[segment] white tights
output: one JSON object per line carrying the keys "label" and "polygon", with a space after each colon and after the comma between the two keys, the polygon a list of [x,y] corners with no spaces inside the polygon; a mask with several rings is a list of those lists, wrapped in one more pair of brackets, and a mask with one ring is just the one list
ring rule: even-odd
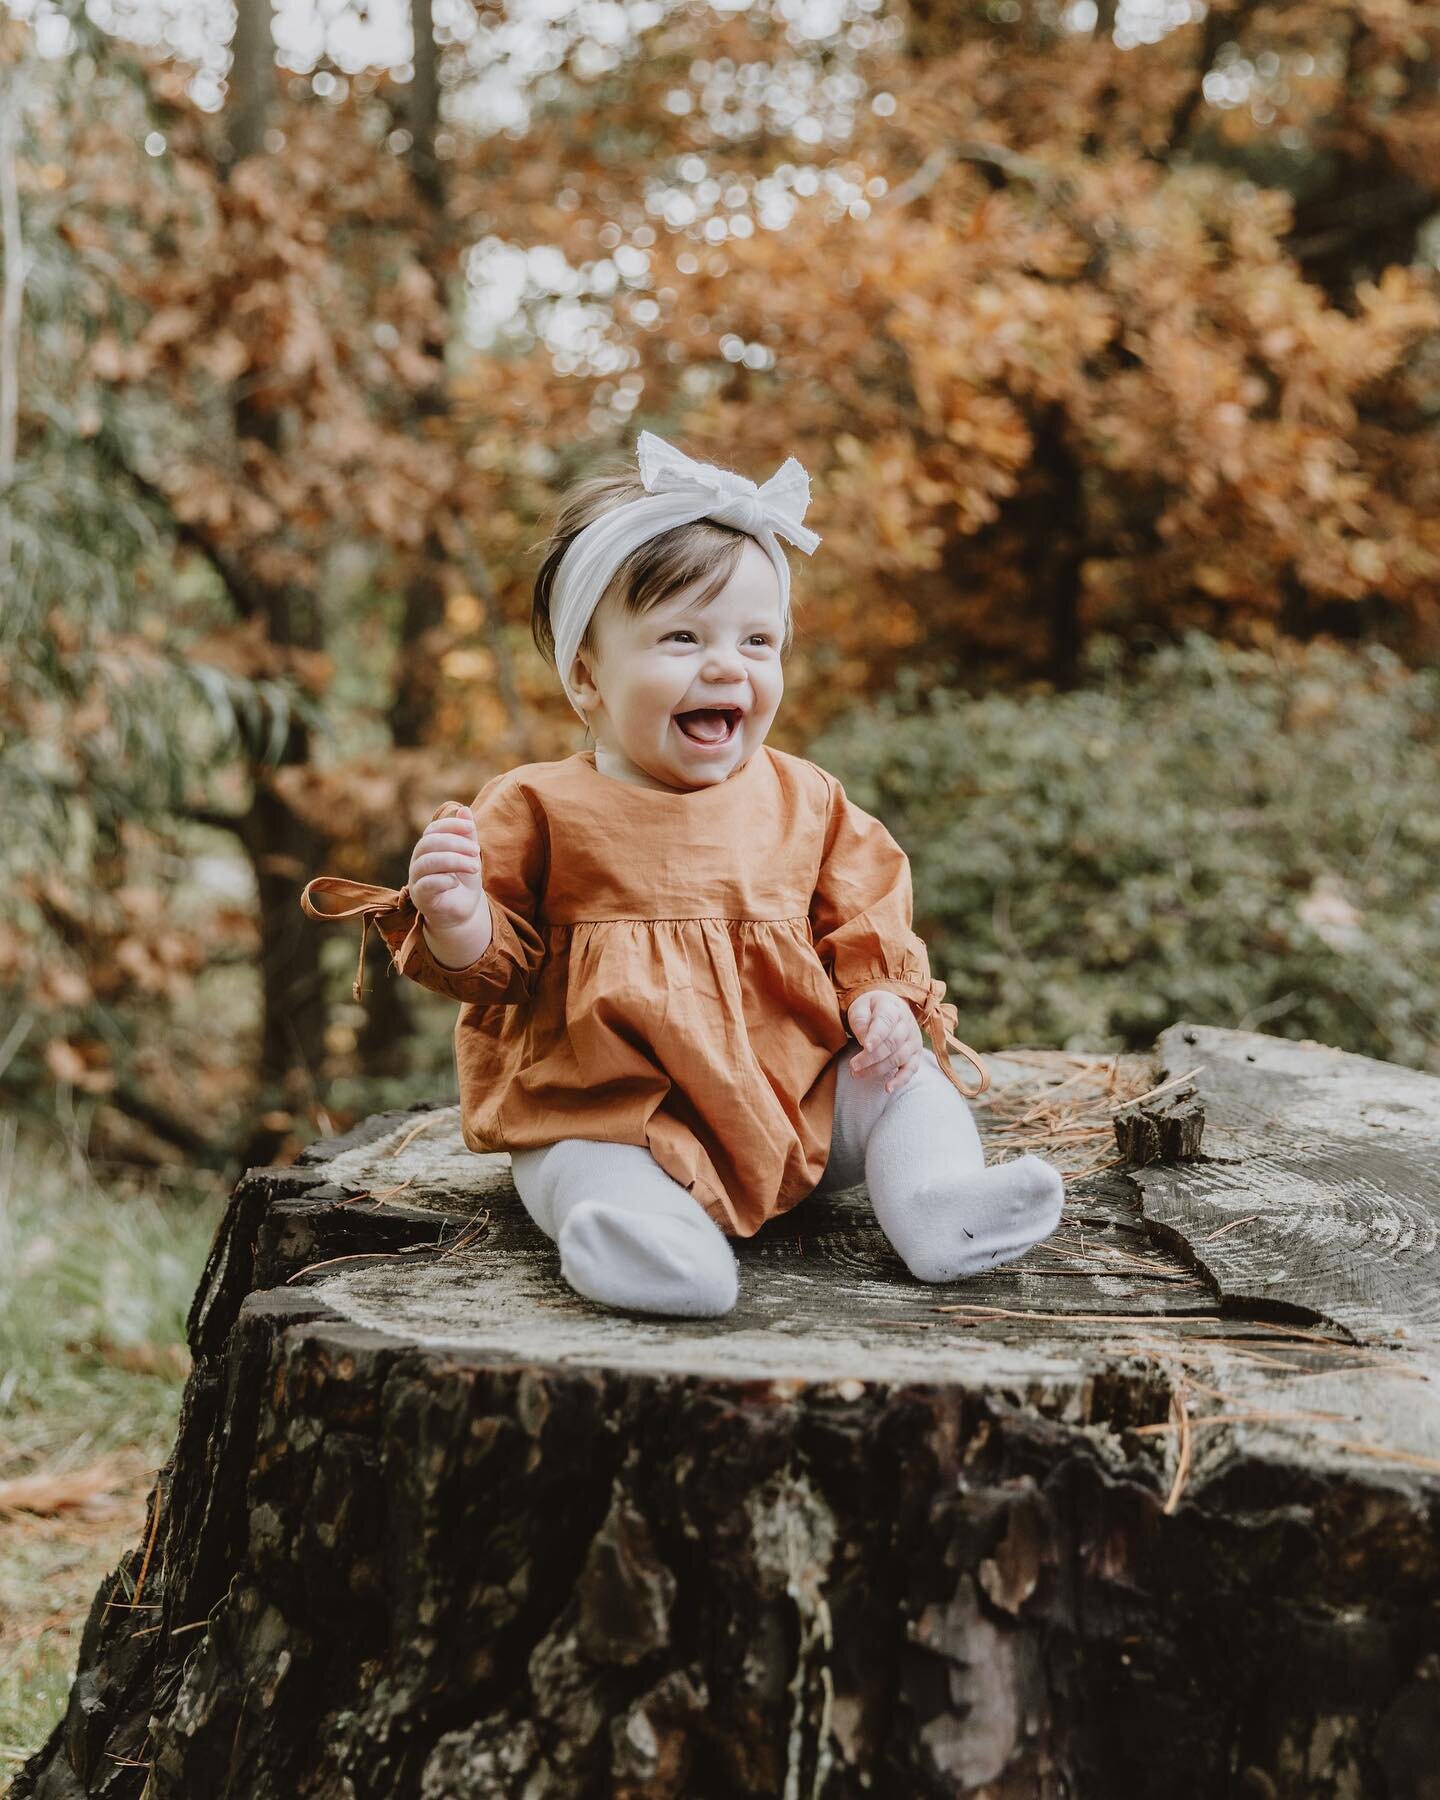
{"label": "white tights", "polygon": [[[880,1077],[854,1076],[848,1066],[860,1047],[852,1043],[839,1052],[831,1152],[816,1192],[838,1191],[865,1182],[880,1228],[914,1277],[928,1283],[948,1282],[1012,1260],[1053,1232],[1060,1220],[1064,1186],[1057,1170],[1032,1154],[988,1167],[969,1105],[940,1071],[932,1050],[922,1049],[921,1066],[903,1087],[887,1095]],[[691,1194],[662,1170],[647,1147],[567,1138],[544,1147],[512,1151],[513,1182],[530,1217],[559,1248],[562,1275],[575,1291],[608,1306],[674,1316],[716,1316],[730,1311],[737,1297],[738,1269],[730,1241]]]}

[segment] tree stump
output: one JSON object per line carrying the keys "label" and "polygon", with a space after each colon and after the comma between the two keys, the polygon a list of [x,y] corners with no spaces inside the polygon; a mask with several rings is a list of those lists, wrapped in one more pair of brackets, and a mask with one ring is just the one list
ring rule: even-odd
{"label": "tree stump", "polygon": [[[105,1796],[221,1800],[651,1797],[788,1800],[967,1795],[1125,1800],[1282,1796],[1414,1799],[1440,1794],[1440,1258],[1440,1079],[1319,1046],[1178,1024],[1158,1041],[1152,1126],[1113,1120],[1118,1142],[1183,1148],[1185,1160],[1124,1162],[1070,1183],[1062,1230],[1018,1264],[945,1288],[913,1282],[883,1240],[859,1192],[812,1200],[739,1245],[742,1299],[724,1320],[666,1321],[594,1307],[571,1293],[508,1182],[508,1158],[464,1151],[454,1108],[384,1115],[282,1167],[249,1171],[219,1227],[188,1326],[194,1359],[172,1458],[156,1479],[146,1535],[95,1596],[66,1716],[11,1789],[18,1800]],[[999,1094],[1025,1065],[991,1058]]]}

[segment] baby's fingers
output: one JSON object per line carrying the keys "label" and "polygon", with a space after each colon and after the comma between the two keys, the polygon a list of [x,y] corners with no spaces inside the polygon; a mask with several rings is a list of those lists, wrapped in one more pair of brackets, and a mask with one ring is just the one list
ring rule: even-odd
{"label": "baby's fingers", "polygon": [[416,845],[417,851],[440,850],[444,849],[474,853],[478,852],[478,842],[473,826],[468,830],[451,828],[458,822],[447,820],[427,827]]}
{"label": "baby's fingers", "polygon": [[418,853],[413,857],[410,871],[411,879],[448,872],[473,875],[479,871],[481,864],[478,852],[470,852],[441,849]]}
{"label": "baby's fingers", "polygon": [[444,896],[460,889],[462,884],[455,874],[432,874],[413,878],[409,884],[410,894],[418,910],[425,912]]}
{"label": "baby's fingers", "polygon": [[872,1033],[861,1050],[852,1061],[852,1072],[863,1073],[894,1054],[899,1042],[899,1027],[893,1024]]}
{"label": "baby's fingers", "polygon": [[886,1085],[886,1093],[894,1092],[905,1086],[920,1068],[920,1058],[917,1051],[906,1058]]}
{"label": "baby's fingers", "polygon": [[452,826],[473,832],[475,828],[474,816],[470,807],[457,802],[447,802],[434,814],[427,829],[439,827]]}

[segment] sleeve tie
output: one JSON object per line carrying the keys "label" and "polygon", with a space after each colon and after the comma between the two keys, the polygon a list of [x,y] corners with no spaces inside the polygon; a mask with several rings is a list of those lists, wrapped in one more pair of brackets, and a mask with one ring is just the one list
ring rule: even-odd
{"label": "sleeve tie", "polygon": [[[308,883],[300,895],[302,909],[312,918],[338,920],[361,915],[362,927],[357,968],[352,988],[353,997],[358,1002],[363,999],[363,973],[367,936],[378,915],[413,906],[407,886],[398,889],[332,876],[317,876]],[[311,899],[312,894],[329,895],[343,903],[331,909],[318,906]]]}
{"label": "sleeve tie", "polygon": [[[953,1003],[942,1001],[946,985],[938,979],[931,979],[927,998],[920,1003],[916,1018],[922,1029],[928,1031],[937,1061],[942,1072],[964,1097],[972,1099],[985,1092],[991,1085],[990,1073],[981,1058],[955,1035],[958,1018],[957,1010]],[[980,1074],[979,1084],[974,1089],[963,1086],[951,1066],[947,1045],[962,1053]]]}

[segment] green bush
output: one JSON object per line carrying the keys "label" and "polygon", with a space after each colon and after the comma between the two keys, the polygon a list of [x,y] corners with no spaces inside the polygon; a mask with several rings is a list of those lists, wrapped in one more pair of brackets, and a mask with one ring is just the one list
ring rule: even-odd
{"label": "green bush", "polygon": [[1174,1019],[1271,1031],[1440,1072],[1440,672],[1408,669],[1381,647],[1352,650],[1328,643],[1265,652],[1235,649],[1196,633],[1131,664],[1117,639],[1096,639],[1078,690],[1021,696],[920,693],[918,680],[831,728],[810,750],[859,804],[883,819],[912,858],[916,925],[959,1010],[960,1036],[980,1050],[1027,1044],[1081,1050],[1144,1049]]}

